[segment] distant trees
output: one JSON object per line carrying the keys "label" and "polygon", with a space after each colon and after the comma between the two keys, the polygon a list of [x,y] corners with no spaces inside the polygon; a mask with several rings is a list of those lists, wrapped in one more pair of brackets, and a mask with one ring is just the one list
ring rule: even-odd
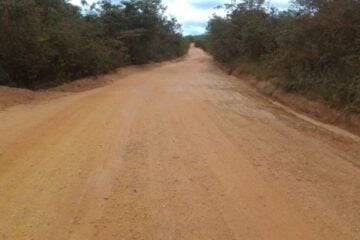
{"label": "distant trees", "polygon": [[263,0],[245,0],[226,5],[227,16],[223,18],[215,16],[209,21],[207,34],[202,42],[205,47],[216,59],[225,63],[244,62],[253,64],[273,75],[283,80],[283,87],[290,91],[297,91],[309,94],[321,96],[331,104],[346,106],[356,111],[360,111],[360,0],[293,0],[291,9],[286,11],[279,11],[273,8],[266,7]]}
{"label": "distant trees", "polygon": [[72,5],[65,0],[0,0],[0,84],[31,88],[46,87],[84,76],[105,73],[115,68],[130,64],[141,64],[155,61],[159,61],[180,56],[186,52],[188,43],[184,39],[179,32],[180,28],[175,19],[168,19],[164,14],[165,9],[160,0],[126,0],[118,4],[112,4],[108,1],[101,1],[90,6],[83,0],[84,8]]}

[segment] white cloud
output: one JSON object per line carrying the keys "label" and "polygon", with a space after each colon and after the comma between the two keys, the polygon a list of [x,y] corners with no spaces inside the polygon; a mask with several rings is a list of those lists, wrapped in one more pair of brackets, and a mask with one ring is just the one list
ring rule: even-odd
{"label": "white cloud", "polygon": [[[199,34],[204,33],[206,29],[205,27],[207,22],[211,16],[215,13],[219,15],[223,15],[225,14],[223,10],[215,10],[214,8],[227,2],[228,4],[231,0],[163,0],[163,2],[168,8],[168,13],[176,17],[183,27],[184,34]],[[282,9],[286,8],[290,0],[271,0],[270,4],[279,8]],[[199,23],[204,23],[201,27]]]}
{"label": "white cloud", "polygon": [[[72,4],[80,6],[81,4],[81,0],[70,0],[70,1]],[[89,2],[90,2],[90,1],[89,0]]]}
{"label": "white cloud", "polygon": [[185,25],[186,27],[186,34],[196,35],[200,35],[204,33],[206,31],[206,27],[201,26],[189,25]]}
{"label": "white cloud", "polygon": [[213,14],[214,10],[212,9],[206,9],[196,8],[193,4],[192,6],[193,1],[175,0],[163,0],[164,4],[168,7],[167,9],[168,13],[173,15],[177,17],[179,21],[183,22],[192,21],[196,22],[199,21],[206,21]]}
{"label": "white cloud", "polygon": [[206,23],[209,19],[215,12],[218,14],[222,15],[224,14],[222,10],[215,10],[214,8],[219,5],[223,5],[223,1],[214,1],[192,0],[163,0],[163,3],[167,6],[167,10],[168,14],[175,16],[183,27],[184,34],[200,34],[205,32],[205,27]]}

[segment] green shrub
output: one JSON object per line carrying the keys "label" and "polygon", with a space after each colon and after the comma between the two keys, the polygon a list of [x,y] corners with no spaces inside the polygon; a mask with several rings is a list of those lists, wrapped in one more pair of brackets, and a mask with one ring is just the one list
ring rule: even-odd
{"label": "green shrub", "polygon": [[224,17],[214,16],[208,23],[205,49],[212,54],[214,58],[225,63],[244,62],[254,63],[267,69],[274,75],[282,79],[284,88],[289,91],[296,91],[308,94],[320,96],[334,106],[347,106],[356,111],[360,111],[359,101],[360,97],[360,37],[360,2],[356,0],[293,0],[293,9],[280,12],[273,8],[266,8],[263,0],[245,0],[239,3],[225,5],[228,15]]}
{"label": "green shrub", "polygon": [[86,6],[82,9],[72,5],[65,0],[1,0],[0,5],[0,84],[30,88],[46,87],[85,76],[104,73],[128,64],[141,64],[178,57],[184,54],[187,48],[186,42],[179,32],[180,28],[175,19],[168,19],[164,14],[164,7],[160,0],[129,0],[123,1],[119,4],[112,4],[108,1],[101,1],[91,6]]}

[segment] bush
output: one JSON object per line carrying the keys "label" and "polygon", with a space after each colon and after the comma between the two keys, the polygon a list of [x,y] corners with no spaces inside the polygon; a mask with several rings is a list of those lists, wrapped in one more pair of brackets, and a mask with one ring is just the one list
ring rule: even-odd
{"label": "bush", "polygon": [[129,0],[123,1],[119,4],[112,4],[108,1],[101,1],[91,6],[87,6],[85,0],[83,9],[72,5],[65,0],[1,0],[0,5],[0,84],[30,88],[46,87],[85,76],[104,73],[128,64],[141,64],[156,61],[160,61],[180,56],[186,52],[187,48],[186,42],[179,32],[180,28],[175,19],[166,18],[161,0]]}
{"label": "bush", "polygon": [[254,63],[266,69],[283,80],[284,89],[320,96],[335,106],[346,106],[356,111],[360,111],[359,101],[360,97],[360,43],[359,39],[360,33],[360,2],[356,0],[293,0],[293,9],[280,12],[273,8],[266,8],[263,0],[245,0],[239,3],[225,5],[228,15],[224,17],[214,16],[209,22],[206,36],[205,47],[217,60],[225,63],[242,62]]}

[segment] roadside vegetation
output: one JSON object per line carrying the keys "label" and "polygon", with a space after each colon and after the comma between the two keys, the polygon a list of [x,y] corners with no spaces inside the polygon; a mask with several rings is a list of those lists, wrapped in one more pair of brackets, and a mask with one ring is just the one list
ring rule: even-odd
{"label": "roadside vegetation", "polygon": [[160,0],[125,0],[118,4],[113,4],[109,1],[101,1],[90,6],[83,0],[83,7],[74,6],[65,0],[0,0],[0,85],[5,85],[29,88],[36,88],[52,86],[81,77],[105,73],[123,66],[133,64],[142,64],[161,61],[181,56],[186,53],[189,44],[182,36],[180,32],[180,26],[175,19],[166,17],[164,13],[165,9]]}
{"label": "roadside vegetation", "polygon": [[194,37],[194,41],[197,46],[201,47],[213,55],[215,59],[234,68],[239,68],[244,72],[255,74],[262,78],[276,78],[285,90],[298,92],[316,98],[320,97],[334,106],[345,107],[351,111],[360,112],[360,0],[293,0],[291,9],[286,11],[280,11],[267,5],[263,0],[243,0],[224,5],[227,12],[226,17],[213,16],[208,23],[207,34],[203,36]]}

